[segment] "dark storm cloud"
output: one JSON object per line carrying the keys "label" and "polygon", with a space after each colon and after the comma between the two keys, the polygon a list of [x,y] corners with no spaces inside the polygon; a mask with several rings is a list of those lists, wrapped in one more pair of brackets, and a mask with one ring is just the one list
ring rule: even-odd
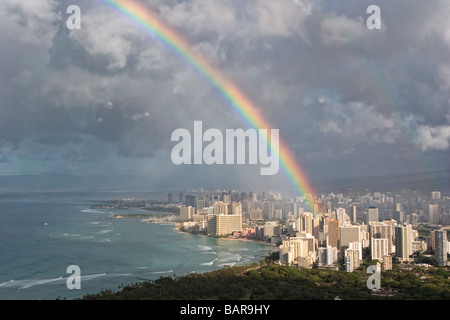
{"label": "dark storm cloud", "polygon": [[[430,5],[423,1],[376,1],[381,8],[382,30],[368,30],[365,25],[369,1],[332,1],[286,0],[218,1],[202,0],[170,2],[155,0],[147,2],[162,18],[189,39],[193,49],[198,50],[228,75],[257,105],[274,128],[279,128],[281,135],[310,175],[338,176],[391,173],[395,171],[420,171],[423,158],[432,158],[435,168],[448,168],[450,132],[450,61],[450,22],[448,18],[450,7],[447,1],[437,1]],[[247,127],[215,89],[180,59],[132,23],[98,2],[82,1],[82,30],[67,30],[65,9],[71,1],[5,1],[0,4],[0,27],[7,32],[0,34],[0,98],[0,172],[16,171],[23,165],[28,169],[78,172],[97,172],[138,171],[163,177],[173,174],[193,179],[208,178],[214,172],[217,180],[226,177],[237,181],[241,176],[250,186],[258,176],[234,167],[177,167],[170,163],[171,133],[176,128],[192,128],[193,120],[204,120],[205,126],[223,129]]]}

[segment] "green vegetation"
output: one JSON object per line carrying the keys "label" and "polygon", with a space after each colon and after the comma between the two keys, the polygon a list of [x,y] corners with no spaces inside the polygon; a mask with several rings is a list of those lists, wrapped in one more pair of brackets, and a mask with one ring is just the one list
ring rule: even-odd
{"label": "green vegetation", "polygon": [[362,270],[357,270],[351,273],[343,271],[325,270],[314,268],[310,269],[276,265],[274,261],[278,259],[277,253],[273,253],[266,259],[248,266],[239,266],[198,274],[192,274],[184,276],[162,277],[156,280],[119,287],[120,291],[114,292],[109,290],[96,294],[87,295],[82,299],[112,299],[187,300],[218,299],[223,300],[231,299],[238,300],[306,300],[333,299],[337,298],[346,299],[450,299],[450,270],[441,268],[433,268],[427,269],[416,266],[412,267],[407,271],[396,264],[394,270],[382,272],[381,285],[384,292],[392,295],[374,295],[366,286],[366,282],[369,275]]}

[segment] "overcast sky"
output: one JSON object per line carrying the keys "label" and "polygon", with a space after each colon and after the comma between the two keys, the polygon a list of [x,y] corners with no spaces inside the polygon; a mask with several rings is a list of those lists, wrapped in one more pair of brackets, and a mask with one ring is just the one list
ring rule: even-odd
{"label": "overcast sky", "polygon": [[[258,107],[273,127],[279,129],[281,138],[295,154],[299,164],[312,182],[326,178],[382,175],[450,169],[450,1],[398,0],[394,1],[318,0],[142,0],[164,21],[187,38],[193,49],[198,50],[237,84]],[[0,151],[0,175],[51,172],[90,175],[136,174],[166,188],[165,181],[195,186],[277,186],[289,183],[281,171],[274,177],[262,177],[259,173],[260,166],[215,165],[175,166],[169,157],[172,149],[171,133],[178,128],[193,129],[193,120],[202,120],[205,128],[248,128],[211,86],[181,60],[128,19],[116,13],[100,1],[2,0],[0,4]],[[381,9],[381,30],[370,30],[366,27],[367,7],[376,3]],[[81,30],[68,30],[66,8],[75,3],[81,8]]]}

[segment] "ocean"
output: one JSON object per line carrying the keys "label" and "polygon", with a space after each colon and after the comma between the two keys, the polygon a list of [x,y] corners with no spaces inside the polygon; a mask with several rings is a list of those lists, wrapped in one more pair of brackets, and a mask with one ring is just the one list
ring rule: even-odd
{"label": "ocean", "polygon": [[[4,194],[0,196],[0,300],[33,300],[74,299],[106,289],[117,290],[119,286],[149,280],[155,280],[162,276],[180,276],[194,272],[199,273],[218,269],[228,265],[245,265],[263,259],[274,247],[263,243],[215,238],[179,232],[173,223],[144,223],[142,217],[117,219],[114,214],[125,215],[139,213],[146,213],[150,216],[158,212],[145,212],[138,210],[91,209],[92,204],[107,197],[112,198],[118,194],[111,195],[86,193],[54,193]],[[67,272],[67,268],[73,264],[80,268],[81,289],[68,289],[67,280],[72,274]]]}

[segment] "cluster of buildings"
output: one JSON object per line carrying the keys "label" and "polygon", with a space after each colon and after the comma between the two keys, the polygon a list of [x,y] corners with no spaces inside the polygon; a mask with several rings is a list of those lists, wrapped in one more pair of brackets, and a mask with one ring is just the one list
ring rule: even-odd
{"label": "cluster of buildings", "polygon": [[[384,270],[392,269],[393,258],[403,262],[413,261],[412,255],[416,252],[433,251],[437,265],[448,266],[447,257],[450,248],[446,229],[450,224],[450,197],[441,197],[440,192],[434,190],[428,198],[416,193],[405,196],[388,193],[366,193],[350,195],[334,194],[314,198],[309,195],[286,200],[278,193],[262,194],[226,191],[180,196],[180,218],[185,229],[198,231],[214,236],[225,236],[244,237],[272,242],[279,245],[279,263],[301,267],[311,267],[316,264],[319,268],[339,269],[343,268],[350,272],[359,267],[363,259],[363,255],[371,254],[371,259],[380,262]],[[418,228],[425,226],[430,235],[419,234]]]}

